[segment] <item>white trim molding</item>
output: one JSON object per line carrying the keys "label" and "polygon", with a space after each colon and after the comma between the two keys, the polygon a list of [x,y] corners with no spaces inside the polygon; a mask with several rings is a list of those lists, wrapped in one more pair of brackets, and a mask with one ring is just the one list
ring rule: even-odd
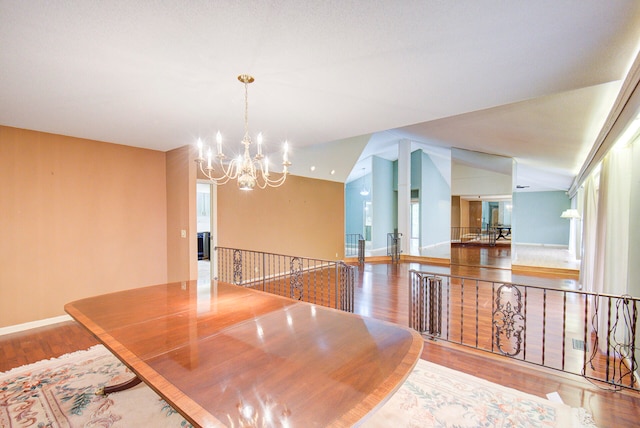
{"label": "white trim molding", "polygon": [[29,322],[0,328],[0,336],[4,335],[23,331],[35,328],[73,320],[69,315],[61,315],[61,316]]}

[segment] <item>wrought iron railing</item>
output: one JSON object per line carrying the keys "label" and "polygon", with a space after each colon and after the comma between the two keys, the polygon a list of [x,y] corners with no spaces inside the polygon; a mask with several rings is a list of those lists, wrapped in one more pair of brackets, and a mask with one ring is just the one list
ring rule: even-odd
{"label": "wrought iron railing", "polygon": [[484,229],[480,227],[451,227],[451,242],[455,244],[466,244],[485,245],[494,246],[496,243],[496,239],[498,235],[498,232],[496,228],[489,227]]}
{"label": "wrought iron railing", "polygon": [[583,376],[588,379],[620,387],[640,390],[637,371],[640,339],[636,334],[639,299],[628,296],[617,296],[492,281],[410,270],[409,322],[411,327],[431,338],[444,340],[550,368]]}
{"label": "wrought iron railing", "polygon": [[345,257],[357,257],[359,262],[359,263],[363,263],[365,258],[365,242],[364,237],[360,234],[346,234],[345,239]]}
{"label": "wrought iron railing", "polygon": [[222,247],[216,247],[217,277],[219,281],[235,284],[294,299],[350,312],[354,311],[354,297],[355,267],[347,265],[343,262],[284,255]]}
{"label": "wrought iron railing", "polygon": [[395,231],[392,233],[387,233],[387,255],[391,257],[391,262],[398,262],[400,258],[402,252],[401,247],[401,240],[402,234]]}

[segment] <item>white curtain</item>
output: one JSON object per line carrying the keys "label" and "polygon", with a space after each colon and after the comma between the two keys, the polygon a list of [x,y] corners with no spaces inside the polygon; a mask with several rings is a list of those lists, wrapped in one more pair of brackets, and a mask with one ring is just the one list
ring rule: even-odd
{"label": "white curtain", "polygon": [[584,184],[584,189],[582,193],[582,250],[581,259],[580,282],[582,288],[586,291],[595,292],[594,277],[594,271],[596,252],[597,211],[597,205],[598,199],[596,179],[592,173],[586,180]]}
{"label": "white curtain", "polygon": [[577,192],[577,196],[572,200],[572,207],[575,203],[574,209],[575,207],[580,215],[580,218],[576,218],[571,226],[574,233],[573,239],[570,244],[570,246],[573,245],[573,249],[575,257],[578,261],[582,259],[582,234],[584,214],[584,187],[580,187]]}
{"label": "white curtain", "polygon": [[[622,295],[627,293],[629,253],[629,223],[632,153],[629,147],[611,150],[603,160],[599,183],[598,196],[595,249],[593,269],[592,291],[599,293],[615,295]],[[607,308],[603,307],[605,300],[601,299],[598,318],[599,342],[599,348],[605,352],[607,341],[607,325],[615,320],[615,309],[610,321],[607,316]],[[628,339],[626,330],[620,326],[609,338],[615,343],[625,343]]]}
{"label": "white curtain", "polygon": [[628,265],[630,196],[632,155],[630,147],[611,150],[604,159],[600,179],[598,206],[598,225],[596,273],[596,283],[602,282],[595,287],[605,293],[619,295],[627,293],[627,283]]}

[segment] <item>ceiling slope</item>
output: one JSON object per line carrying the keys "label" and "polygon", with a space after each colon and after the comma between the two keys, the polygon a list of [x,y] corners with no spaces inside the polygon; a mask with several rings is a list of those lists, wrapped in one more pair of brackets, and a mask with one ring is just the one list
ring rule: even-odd
{"label": "ceiling slope", "polygon": [[[594,127],[602,122],[600,111],[610,107],[616,83],[622,81],[637,51],[640,34],[640,2],[629,0],[583,0],[519,2],[492,0],[402,0],[349,1],[235,0],[175,2],[129,1],[96,2],[0,1],[0,124],[164,151],[194,143],[199,136],[211,142],[216,131],[221,130],[227,143],[239,148],[243,130],[244,91],[236,76],[248,72],[257,79],[249,88],[249,121],[252,132],[263,131],[268,150],[275,152],[286,138],[294,148],[329,144],[364,135],[407,136],[418,143],[465,148],[512,157],[531,168],[543,165],[562,178],[576,174],[593,139]],[[327,164],[317,168],[337,171],[335,177],[348,177],[351,165],[332,166],[332,156],[326,156]]]}

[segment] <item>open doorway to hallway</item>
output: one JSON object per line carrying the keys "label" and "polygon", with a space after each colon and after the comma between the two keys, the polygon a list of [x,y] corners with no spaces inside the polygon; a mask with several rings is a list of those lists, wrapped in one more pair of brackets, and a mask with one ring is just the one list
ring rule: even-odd
{"label": "open doorway to hallway", "polygon": [[196,191],[197,232],[198,238],[198,284],[210,284],[213,269],[212,264],[214,247],[215,217],[214,203],[215,199],[215,187],[209,181],[197,182]]}
{"label": "open doorway to hallway", "polygon": [[410,214],[410,254],[420,254],[419,250],[420,244],[420,205],[419,200],[415,199],[411,199]]}

